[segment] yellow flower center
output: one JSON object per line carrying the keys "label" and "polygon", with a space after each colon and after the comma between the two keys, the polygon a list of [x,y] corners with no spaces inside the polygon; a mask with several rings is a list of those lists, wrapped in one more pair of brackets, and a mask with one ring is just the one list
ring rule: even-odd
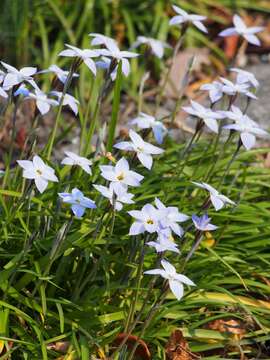
{"label": "yellow flower center", "polygon": [[36,170],[37,174],[41,176],[42,175],[42,171],[38,169]]}
{"label": "yellow flower center", "polygon": [[152,225],[154,224],[154,221],[152,219],[148,219],[147,222],[147,224]]}
{"label": "yellow flower center", "polygon": [[125,174],[121,173],[117,176],[117,180],[122,181],[124,179],[124,175]]}

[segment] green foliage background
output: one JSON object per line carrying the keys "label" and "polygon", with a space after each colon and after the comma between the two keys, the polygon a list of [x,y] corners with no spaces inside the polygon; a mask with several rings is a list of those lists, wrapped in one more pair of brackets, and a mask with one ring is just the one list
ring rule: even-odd
{"label": "green foliage background", "polygon": [[[168,14],[172,14],[171,3],[178,5],[187,10],[206,15],[217,22],[224,23],[224,16],[213,15],[213,9],[219,10],[220,15],[245,10],[253,10],[270,13],[270,3],[266,0],[179,0],[170,2],[166,0],[2,0],[0,4],[0,35],[1,47],[0,56],[15,65],[22,65],[28,63],[37,64],[41,67],[45,67],[53,62],[59,49],[62,49],[65,42],[80,45],[89,46],[89,39],[87,34],[91,32],[98,32],[114,36],[118,34],[121,41],[125,41],[127,45],[134,41],[135,37],[142,34],[165,40],[170,30],[172,36],[177,35],[177,30],[168,28]],[[190,34],[186,41],[189,44],[199,43],[209,45],[209,41],[205,35],[197,34],[194,41],[194,34]]]}

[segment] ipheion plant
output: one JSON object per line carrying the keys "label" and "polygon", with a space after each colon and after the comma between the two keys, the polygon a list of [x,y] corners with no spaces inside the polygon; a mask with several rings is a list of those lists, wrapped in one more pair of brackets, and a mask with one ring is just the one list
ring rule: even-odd
{"label": "ipheion plant", "polygon": [[[150,200],[138,210],[135,195],[129,192],[129,187],[140,187],[145,176],[132,170],[130,164],[134,165],[134,155],[142,166],[151,171],[153,164],[153,155],[161,155],[165,150],[146,141],[145,130],[153,131],[154,137],[158,144],[162,143],[167,130],[162,121],[141,111],[129,124],[142,131],[141,135],[132,129],[129,130],[129,141],[122,141],[113,145],[115,149],[132,153],[130,162],[124,157],[98,166],[100,173],[96,174],[93,187],[107,202],[111,212],[115,215],[115,210],[122,211],[129,205],[135,205],[135,209],[126,211],[132,221],[128,235],[143,239],[143,244],[153,248],[160,256],[160,263],[162,267],[145,271],[144,274],[161,276],[179,301],[184,296],[184,285],[196,286],[186,275],[177,273],[176,268],[163,258],[173,252],[176,257],[180,252],[176,237],[184,237],[185,231],[183,223],[190,221],[190,217],[182,212],[175,206],[167,206],[157,197]],[[7,98],[16,86],[15,95],[34,100],[38,109],[42,115],[47,114],[52,107],[68,105],[74,113],[78,114],[79,101],[64,88],[63,93],[55,90],[48,93],[57,99],[51,98],[39,88],[33,77],[42,73],[53,72],[64,86],[69,85],[67,79],[80,76],[75,72],[63,70],[53,63],[48,69],[39,71],[33,67],[26,67],[19,70],[1,61],[4,70],[0,74],[0,96]],[[255,146],[256,136],[266,136],[267,134],[262,128],[232,103],[226,111],[204,106],[195,101],[191,100],[190,106],[181,107],[185,112],[197,118],[202,125],[200,131],[204,125],[216,134],[226,129],[240,134],[240,144],[249,149]],[[115,40],[102,34],[90,33],[91,45],[101,47],[96,49],[83,49],[66,44],[67,49],[60,52],[58,56],[74,58],[74,63],[78,61],[77,65],[83,62],[95,76],[100,66],[109,69],[114,65],[109,74],[112,80],[116,80],[118,67],[121,62],[121,72],[127,77],[131,70],[129,60],[140,55],[134,52],[121,50]],[[201,90],[208,91],[212,105],[225,97],[231,99],[241,95],[249,100],[257,98],[253,91],[260,85],[253,74],[233,67],[230,71],[236,74],[235,82],[222,78],[202,86]],[[45,163],[41,157],[34,155],[32,160],[16,160],[23,171],[22,177],[34,181],[38,191],[43,194],[50,182],[59,182],[54,169]],[[97,209],[96,203],[75,186],[72,190],[67,185],[66,192],[58,192],[63,208],[68,204],[75,218],[88,217],[87,209]],[[263,29],[258,27],[248,28],[239,16],[235,15],[233,19],[234,27],[221,32],[220,36],[239,34],[252,44],[259,45],[259,39],[254,35]],[[170,20],[170,25],[191,24],[206,34],[207,30],[202,21],[206,20],[205,16],[190,14],[177,6],[172,6],[177,15]],[[221,210],[226,204],[235,205],[237,204],[207,182],[192,181],[194,185],[207,191],[212,205],[216,211]],[[92,174],[92,161],[78,153],[66,151],[64,159],[60,162],[62,166],[80,167],[89,179]],[[163,58],[167,43],[141,35],[133,46],[137,47],[146,43],[157,58]],[[200,216],[193,214],[191,219],[195,228],[195,235],[216,230],[217,226],[211,223],[211,219],[206,212]],[[223,119],[234,120],[232,124],[222,124]],[[59,189],[64,180],[60,177]],[[99,184],[99,178],[103,183]]]}

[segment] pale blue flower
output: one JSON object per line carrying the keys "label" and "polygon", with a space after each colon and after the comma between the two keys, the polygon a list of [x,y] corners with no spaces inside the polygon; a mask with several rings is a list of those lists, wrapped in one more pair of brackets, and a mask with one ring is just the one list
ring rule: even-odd
{"label": "pale blue flower", "polygon": [[211,219],[212,218],[209,218],[207,214],[205,214],[200,217],[195,215],[192,215],[192,220],[196,228],[201,231],[212,231],[217,229],[218,227],[210,223]]}
{"label": "pale blue flower", "polygon": [[92,209],[96,208],[95,202],[92,200],[84,196],[84,195],[81,191],[76,188],[74,188],[71,193],[58,193],[59,197],[60,196],[64,203],[67,203],[71,205],[72,212],[79,218],[83,216],[84,213],[86,208]]}

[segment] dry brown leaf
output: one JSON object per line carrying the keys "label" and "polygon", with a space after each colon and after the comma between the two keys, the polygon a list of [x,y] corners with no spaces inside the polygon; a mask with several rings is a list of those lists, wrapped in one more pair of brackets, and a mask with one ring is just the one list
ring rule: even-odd
{"label": "dry brown leaf", "polygon": [[212,330],[216,330],[222,333],[226,332],[239,339],[240,339],[245,335],[246,331],[243,322],[237,319],[218,319],[208,323],[207,328],[211,329]]}
{"label": "dry brown leaf", "polygon": [[[181,88],[188,69],[191,58],[194,56],[194,61],[192,67],[193,72],[200,72],[203,65],[210,65],[209,54],[209,49],[205,48],[197,49],[191,48],[186,50],[179,52],[176,57],[173,65],[170,72],[169,79],[166,85],[165,90],[165,97],[177,98],[179,96],[179,92],[182,90]],[[161,84],[165,83],[164,82],[164,77],[161,78]]]}
{"label": "dry brown leaf", "polygon": [[[129,350],[132,350],[134,346],[137,342],[138,345],[135,354],[138,358],[145,360],[150,360],[151,358],[151,354],[146,343],[141,339],[138,337],[134,335],[129,335],[127,340],[126,344]],[[124,338],[125,339],[127,335],[126,333],[121,333],[120,332],[114,341],[114,345],[120,345]]]}
{"label": "dry brown leaf", "polygon": [[188,343],[184,337],[181,330],[177,329],[173,331],[165,348],[166,355],[166,359],[171,360],[189,360],[200,359],[201,357],[190,352],[189,348]]}

